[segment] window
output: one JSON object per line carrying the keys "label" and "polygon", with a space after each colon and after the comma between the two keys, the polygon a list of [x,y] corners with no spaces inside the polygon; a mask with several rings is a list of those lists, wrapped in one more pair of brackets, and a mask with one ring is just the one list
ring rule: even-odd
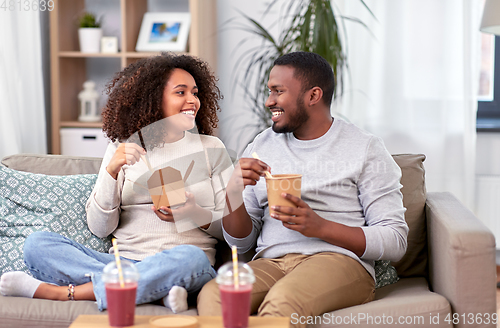
{"label": "window", "polygon": [[482,47],[481,70],[479,88],[478,101],[477,122],[476,127],[478,132],[500,132],[500,36],[496,36],[482,33]]}

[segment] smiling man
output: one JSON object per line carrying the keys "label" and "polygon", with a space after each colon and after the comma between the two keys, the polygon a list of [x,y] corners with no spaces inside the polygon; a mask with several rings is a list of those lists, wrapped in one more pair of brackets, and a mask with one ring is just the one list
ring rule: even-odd
{"label": "smiling man", "polygon": [[[282,56],[275,61],[268,83],[270,94],[266,104],[273,114],[273,126],[257,136],[244,152],[227,187],[228,206],[223,221],[224,236],[229,245],[236,245],[241,254],[256,246],[256,255],[249,264],[257,277],[252,292],[251,311],[261,316],[289,316],[293,326],[304,326],[302,318],[368,302],[374,299],[374,261],[381,259],[398,261],[406,252],[408,227],[405,223],[400,181],[401,171],[385,148],[381,139],[369,134],[350,124],[331,116],[330,107],[335,87],[333,71],[325,59],[314,53],[296,52]],[[302,174],[301,199],[285,193],[281,195],[293,203],[295,207],[273,206],[276,213],[270,214],[263,172],[272,168],[272,174]],[[221,315],[220,298],[215,281],[210,281],[199,294],[198,307],[200,315]],[[257,152],[261,160],[249,158],[253,152]]]}

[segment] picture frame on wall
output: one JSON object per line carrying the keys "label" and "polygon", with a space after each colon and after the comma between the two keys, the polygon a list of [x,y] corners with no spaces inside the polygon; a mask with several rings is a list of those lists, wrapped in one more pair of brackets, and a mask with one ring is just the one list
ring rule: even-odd
{"label": "picture frame on wall", "polygon": [[144,51],[148,52],[153,51],[168,51],[181,52],[186,50],[191,18],[189,12],[155,12],[153,13],[149,12],[144,14],[138,39],[135,50],[140,52]]}

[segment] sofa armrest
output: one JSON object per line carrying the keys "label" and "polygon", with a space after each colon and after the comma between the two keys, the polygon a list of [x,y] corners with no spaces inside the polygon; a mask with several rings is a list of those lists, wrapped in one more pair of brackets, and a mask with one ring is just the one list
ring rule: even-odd
{"label": "sofa armrest", "polygon": [[450,303],[453,311],[459,315],[459,323],[455,327],[497,327],[493,324],[480,324],[466,325],[470,313],[476,318],[476,314],[484,319],[486,314],[493,315],[496,311],[496,276],[495,253],[495,238],[491,231],[470,211],[456,198],[449,192],[435,192],[427,194],[426,212],[428,232],[429,272],[430,283],[432,290],[446,297]]}

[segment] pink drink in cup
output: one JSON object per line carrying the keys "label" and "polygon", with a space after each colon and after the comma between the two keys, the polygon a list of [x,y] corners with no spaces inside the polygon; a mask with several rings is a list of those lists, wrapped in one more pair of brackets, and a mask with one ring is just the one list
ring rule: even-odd
{"label": "pink drink in cup", "polygon": [[224,327],[229,328],[243,328],[248,326],[248,319],[250,312],[250,305],[252,285],[240,285],[240,289],[236,290],[234,285],[220,285],[219,287],[221,298],[221,304],[227,304],[222,306],[222,312]]}
{"label": "pink drink in cup", "polygon": [[138,272],[134,264],[130,261],[122,260],[121,263],[123,275],[123,286],[121,285],[118,273],[118,269],[115,262],[111,262],[104,268],[103,275],[103,280],[105,284],[109,325],[113,327],[124,327],[134,325],[136,299],[137,283],[139,276]]}
{"label": "pink drink in cup", "polygon": [[233,263],[229,262],[219,268],[216,280],[218,284],[221,298],[222,313],[223,319],[223,324],[225,328],[244,328],[248,327],[248,319],[250,315],[251,305],[251,296],[252,286],[255,280],[255,279],[252,269],[246,264],[238,262],[238,285],[235,285],[233,271]]}
{"label": "pink drink in cup", "polygon": [[108,313],[110,326],[117,327],[122,327],[134,325],[135,309],[135,303],[137,287],[137,283],[125,283],[125,287],[122,288],[119,283],[109,283],[105,285],[108,305]]}

